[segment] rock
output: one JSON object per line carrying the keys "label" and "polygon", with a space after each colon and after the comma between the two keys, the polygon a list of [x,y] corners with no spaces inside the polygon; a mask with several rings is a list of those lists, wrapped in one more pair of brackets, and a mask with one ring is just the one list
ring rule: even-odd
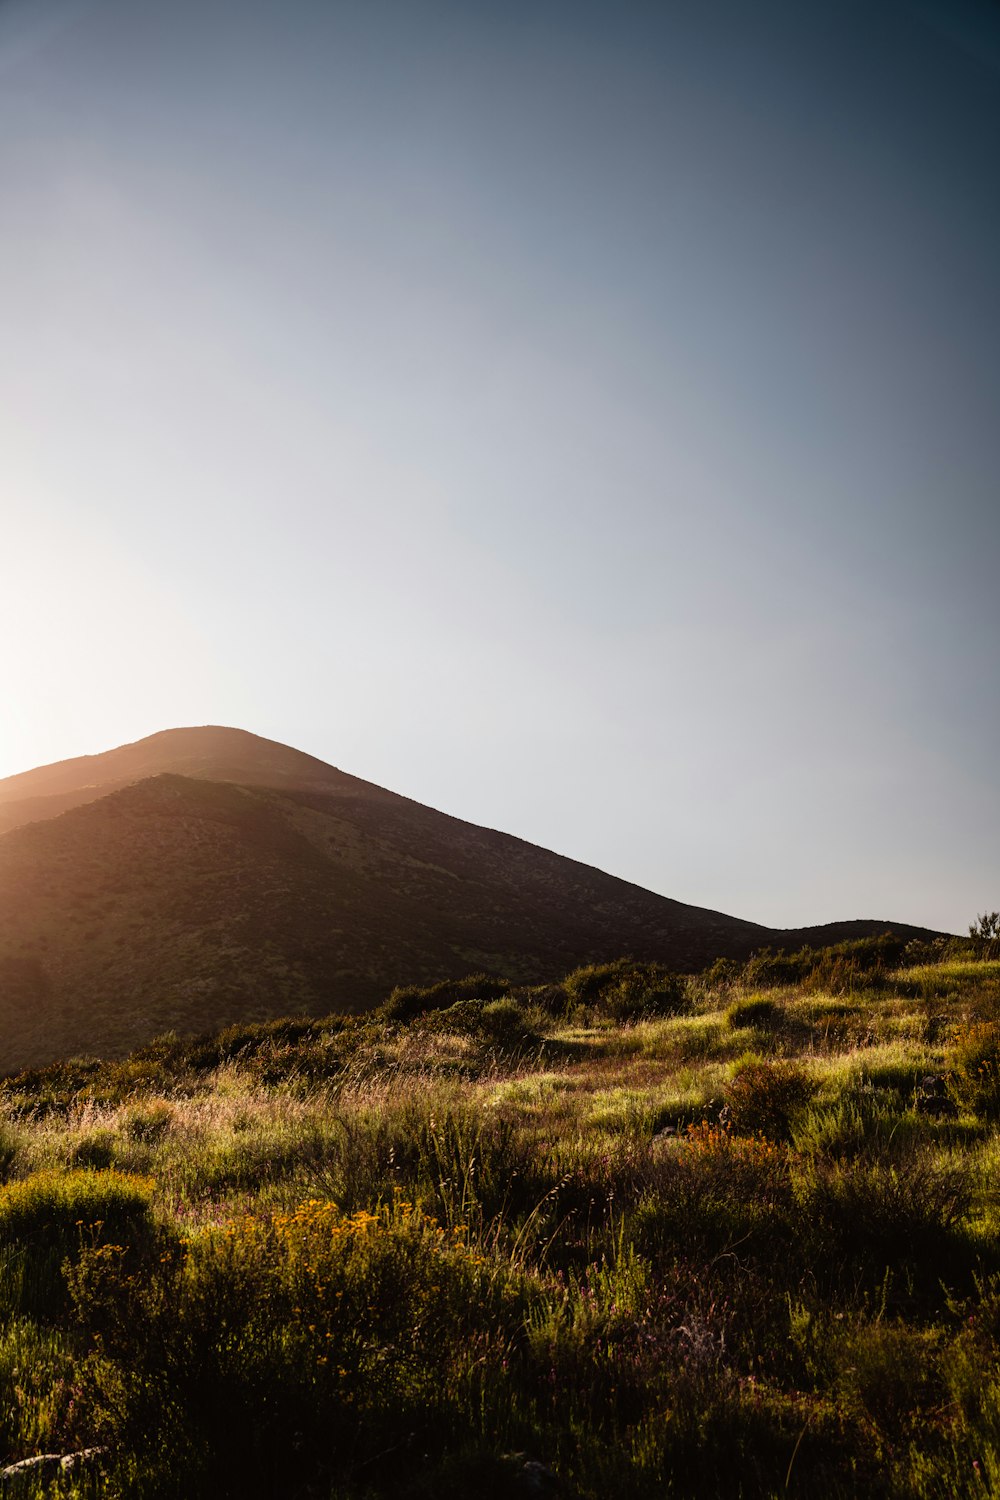
{"label": "rock", "polygon": [[63,1456],[59,1454],[41,1454],[21,1460],[0,1469],[0,1489],[7,1493],[16,1493],[21,1489],[22,1485],[26,1488],[40,1479],[44,1482],[55,1477],[60,1471]]}
{"label": "rock", "polygon": [[64,1455],[56,1454],[44,1454],[32,1456],[0,1469],[0,1487],[4,1492],[16,1494],[22,1484],[29,1485],[46,1484],[61,1474],[74,1472],[96,1463],[107,1451],[101,1447],[95,1447]]}
{"label": "rock", "polygon": [[62,1456],[60,1464],[62,1472],[71,1472],[94,1465],[98,1460],[104,1456],[107,1450],[102,1447],[92,1447]]}
{"label": "rock", "polygon": [[526,1496],[539,1497],[556,1496],[560,1490],[560,1482],[552,1470],[538,1461],[529,1459],[524,1462],[519,1475],[518,1494]]}
{"label": "rock", "polygon": [[947,1091],[947,1081],[944,1075],[927,1075],[922,1080],[916,1091],[914,1105],[916,1112],[938,1117],[954,1117],[957,1113],[957,1108]]}

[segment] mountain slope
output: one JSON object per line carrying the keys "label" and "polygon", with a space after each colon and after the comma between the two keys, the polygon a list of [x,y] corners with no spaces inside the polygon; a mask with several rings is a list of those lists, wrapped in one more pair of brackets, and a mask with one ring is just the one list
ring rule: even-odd
{"label": "mountain slope", "polygon": [[[0,835],[0,1070],[81,1052],[119,1054],[170,1028],[188,1032],[291,1012],[362,1009],[379,1001],[397,983],[432,981],[484,969],[527,982],[557,977],[578,963],[630,954],[688,968],[797,937],[670,900],[507,835],[476,827],[351,777],[286,747],[234,730],[176,730],[100,756],[54,766],[0,783],[0,808],[20,820],[30,805],[37,817]],[[887,924],[863,923],[817,930],[816,936],[832,942],[852,929],[879,930]]]}

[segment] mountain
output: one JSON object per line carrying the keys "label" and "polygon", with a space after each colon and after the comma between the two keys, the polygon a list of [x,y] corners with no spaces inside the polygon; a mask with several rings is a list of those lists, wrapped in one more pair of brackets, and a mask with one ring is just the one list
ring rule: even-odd
{"label": "mountain", "polygon": [[79,757],[39,768],[0,780],[0,833],[25,823],[49,818],[135,782],[165,773],[244,785],[303,790],[353,790],[357,793],[385,797],[392,795],[348,775],[307,754],[239,729],[208,726],[168,730],[101,754]]}
{"label": "mountain", "polygon": [[102,754],[59,763],[0,780],[0,945],[0,1071],[79,1053],[118,1055],[171,1028],[186,1033],[283,1014],[364,1009],[381,1000],[395,984],[429,982],[484,969],[526,983],[555,978],[580,963],[628,954],[690,970],[721,956],[741,957],[764,945],[797,946],[884,930],[886,922],[859,922],[782,932],[666,898],[505,834],[477,827],[365,782],[290,747],[231,728],[173,729]]}

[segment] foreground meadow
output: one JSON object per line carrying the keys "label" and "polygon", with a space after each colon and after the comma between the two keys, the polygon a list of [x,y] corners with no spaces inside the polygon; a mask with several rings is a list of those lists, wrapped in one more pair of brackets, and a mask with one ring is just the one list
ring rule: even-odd
{"label": "foreground meadow", "polygon": [[395,993],[376,1016],[250,1026],[193,1042],[168,1037],[118,1063],[70,1062],[0,1083],[0,1460],[84,1454],[7,1473],[1,1484],[19,1495],[155,1497],[580,1496],[988,1496],[1000,1489],[1000,964],[974,945],[907,950],[885,939],[681,977],[627,962],[575,972],[561,985],[519,991],[486,979]]}

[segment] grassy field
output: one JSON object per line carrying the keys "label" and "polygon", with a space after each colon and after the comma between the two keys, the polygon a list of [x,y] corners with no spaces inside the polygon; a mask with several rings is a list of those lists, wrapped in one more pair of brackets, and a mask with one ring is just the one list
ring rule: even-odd
{"label": "grassy field", "polygon": [[192,1042],[168,1037],[120,1062],[72,1061],[0,1083],[0,1452],[7,1460],[101,1448],[95,1459],[21,1477],[18,1495],[166,1497],[565,1496],[989,1496],[1000,1487],[1000,960],[884,941],[716,967],[698,979],[623,960],[532,991],[482,979],[396,992],[375,1016],[249,1026]]}

